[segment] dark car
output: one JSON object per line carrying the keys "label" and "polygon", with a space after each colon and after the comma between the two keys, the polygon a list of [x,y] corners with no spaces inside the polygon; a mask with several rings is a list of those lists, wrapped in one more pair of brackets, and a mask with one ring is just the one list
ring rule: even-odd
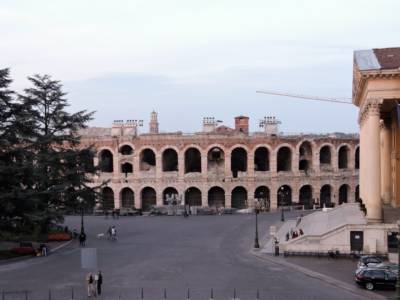
{"label": "dark car", "polygon": [[382,263],[383,261],[380,257],[368,255],[365,255],[360,258],[358,263],[357,268],[362,268],[371,267]]}
{"label": "dark car", "polygon": [[369,290],[372,290],[376,288],[390,287],[394,288],[396,284],[397,278],[396,274],[387,270],[381,269],[370,268],[366,268],[361,270],[356,273],[355,278],[356,283],[364,287]]}

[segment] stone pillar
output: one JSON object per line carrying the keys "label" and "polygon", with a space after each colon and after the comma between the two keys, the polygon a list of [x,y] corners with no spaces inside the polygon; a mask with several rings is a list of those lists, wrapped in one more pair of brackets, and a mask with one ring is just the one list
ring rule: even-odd
{"label": "stone pillar", "polygon": [[391,166],[391,132],[390,123],[386,120],[381,120],[381,130],[380,134],[381,142],[381,187],[381,198],[384,204],[390,204],[392,197],[392,189]]}
{"label": "stone pillar", "polygon": [[254,162],[254,153],[248,153],[247,158],[247,176],[251,178],[254,178],[255,174],[254,167],[255,167]]}
{"label": "stone pillar", "polygon": [[141,197],[141,189],[137,188],[136,188],[134,190],[134,203],[136,208],[142,208]]}
{"label": "stone pillar", "polygon": [[374,223],[381,222],[382,218],[381,188],[380,143],[380,109],[379,100],[373,99],[374,100],[368,99],[361,113],[361,126],[364,127],[360,138],[362,141],[362,146],[360,149],[362,154],[361,159],[361,165],[363,165],[363,171],[364,173],[360,187],[363,192],[362,194],[367,210],[367,218],[369,222]]}
{"label": "stone pillar", "polygon": [[155,155],[156,157],[156,175],[155,173],[157,180],[157,182],[159,178],[162,178],[162,156],[161,154],[157,152]]}
{"label": "stone pillar", "polygon": [[225,193],[225,207],[227,208],[231,208],[232,199],[230,198],[232,197],[231,193]]}
{"label": "stone pillar", "polygon": [[207,178],[208,171],[207,160],[207,152],[201,152],[201,170],[202,176],[203,178]]}
{"label": "stone pillar", "polygon": [[273,174],[277,174],[277,151],[273,150],[272,150],[270,154],[270,169],[271,175]]}
{"label": "stone pillar", "polygon": [[270,188],[270,211],[277,211],[278,206],[277,205],[277,193],[278,185],[275,183],[273,183]]}
{"label": "stone pillar", "polygon": [[156,189],[156,205],[158,206],[162,206],[163,204],[163,191],[160,189]]}
{"label": "stone pillar", "polygon": [[118,148],[116,148],[113,154],[113,178],[115,179],[119,179],[121,178],[120,174],[121,168],[119,160],[119,153]]}
{"label": "stone pillar", "polygon": [[231,151],[226,151],[225,154],[225,178],[230,178],[232,177],[231,164]]}
{"label": "stone pillar", "polygon": [[184,152],[177,152],[178,154],[178,175],[179,181],[183,181],[184,176],[185,172],[185,165]]}
{"label": "stone pillar", "polygon": [[140,178],[139,173],[140,175],[140,155],[135,153],[133,157],[133,178],[136,179]]}
{"label": "stone pillar", "polygon": [[202,191],[201,199],[202,203],[202,207],[208,207],[208,190],[207,188],[203,188]]}

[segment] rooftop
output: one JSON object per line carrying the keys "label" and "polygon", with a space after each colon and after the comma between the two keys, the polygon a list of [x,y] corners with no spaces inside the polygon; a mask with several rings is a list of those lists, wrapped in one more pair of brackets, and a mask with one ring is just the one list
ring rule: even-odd
{"label": "rooftop", "polygon": [[400,69],[400,47],[395,47],[393,48],[370,49],[368,50],[359,50],[354,52],[354,57],[355,63],[360,71],[377,70],[385,70]]}

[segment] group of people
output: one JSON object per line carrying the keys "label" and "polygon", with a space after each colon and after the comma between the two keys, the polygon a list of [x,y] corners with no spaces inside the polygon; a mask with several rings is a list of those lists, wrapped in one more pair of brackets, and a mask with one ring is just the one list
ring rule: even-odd
{"label": "group of people", "polygon": [[303,230],[301,228],[297,231],[295,231],[291,229],[288,233],[287,231],[286,237],[286,241],[287,241],[291,238],[293,239],[298,237],[304,234]]}
{"label": "group of people", "polygon": [[87,288],[88,297],[95,297],[100,296],[102,292],[103,276],[100,270],[96,274],[90,273],[88,273],[86,278]]}
{"label": "group of people", "polygon": [[117,234],[116,227],[113,225],[114,226],[110,226],[107,231],[108,239],[115,240],[117,239]]}

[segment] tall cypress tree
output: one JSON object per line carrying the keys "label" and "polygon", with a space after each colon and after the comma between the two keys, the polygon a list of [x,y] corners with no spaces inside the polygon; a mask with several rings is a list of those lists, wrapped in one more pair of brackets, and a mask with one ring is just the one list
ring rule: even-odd
{"label": "tall cypress tree", "polygon": [[93,112],[81,111],[72,114],[67,111],[68,104],[60,82],[52,79],[47,75],[35,75],[28,78],[33,87],[25,89],[20,98],[25,108],[30,112],[32,124],[32,134],[28,149],[29,153],[34,157],[32,165],[33,169],[30,188],[32,191],[31,202],[35,207],[35,213],[31,216],[33,221],[41,226],[42,231],[46,231],[51,223],[62,219],[65,206],[76,206],[78,197],[81,197],[86,205],[93,206],[96,198],[96,188],[90,187],[90,175],[96,173],[96,169],[93,165],[94,150],[90,147],[84,148],[80,146],[79,130],[85,128],[88,121],[92,119]]}

